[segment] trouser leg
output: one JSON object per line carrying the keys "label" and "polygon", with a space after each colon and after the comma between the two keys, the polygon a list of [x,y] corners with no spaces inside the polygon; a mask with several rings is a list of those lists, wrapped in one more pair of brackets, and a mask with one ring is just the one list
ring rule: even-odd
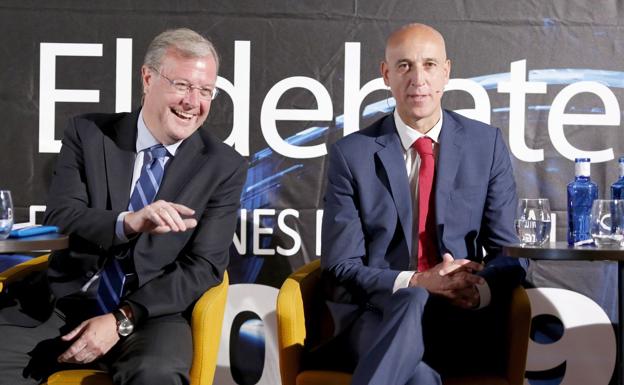
{"label": "trouser leg", "polygon": [[366,312],[353,326],[351,333],[351,344],[355,347],[358,357],[358,363],[353,376],[352,385],[377,385],[417,383],[421,385],[437,385],[441,384],[439,375],[427,365],[422,362],[424,347],[422,328],[422,319],[425,306],[429,297],[428,291],[421,288],[405,288],[394,293],[383,311],[383,316],[373,316],[371,312]]}
{"label": "trouser leg", "polygon": [[131,335],[121,341],[112,353],[111,357],[115,357],[110,369],[115,384],[134,385],[150,385],[154,384],[165,385],[181,385],[189,383],[189,376],[192,359],[192,337],[190,325],[182,315],[172,315],[148,320],[137,328]]}
{"label": "trouser leg", "polygon": [[494,374],[502,372],[505,368],[506,358],[502,353],[506,339],[507,312],[508,304],[493,304],[483,309],[464,310],[451,305],[444,299],[432,296],[426,306],[423,321],[425,352],[423,360],[438,372],[442,377],[462,375]]}
{"label": "trouser leg", "polygon": [[0,385],[37,384],[62,367],[56,360],[59,354],[66,350],[66,344],[58,339],[65,322],[54,312],[48,320],[35,327],[26,327],[0,323]]}

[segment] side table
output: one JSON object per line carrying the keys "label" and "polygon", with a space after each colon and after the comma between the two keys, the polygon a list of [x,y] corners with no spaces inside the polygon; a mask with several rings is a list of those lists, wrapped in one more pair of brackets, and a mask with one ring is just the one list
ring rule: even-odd
{"label": "side table", "polygon": [[46,234],[28,237],[16,238],[8,238],[4,240],[0,240],[0,253],[14,253],[27,252],[40,251],[57,250],[67,248],[69,244],[69,237],[66,235],[56,233],[52,234]]}

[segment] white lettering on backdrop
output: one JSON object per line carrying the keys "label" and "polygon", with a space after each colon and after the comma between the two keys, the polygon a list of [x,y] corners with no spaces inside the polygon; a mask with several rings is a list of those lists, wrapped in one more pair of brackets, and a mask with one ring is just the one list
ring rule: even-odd
{"label": "white lettering on backdrop", "polygon": [[[608,385],[614,371],[616,358],[616,343],[615,334],[610,320],[601,307],[591,299],[579,293],[568,290],[555,288],[536,288],[527,290],[531,305],[532,317],[543,315],[551,315],[559,319],[563,325],[564,329],[562,337],[553,343],[545,344],[540,344],[530,340],[527,361],[526,370],[534,372],[546,371],[557,367],[565,362],[565,373],[559,385]],[[525,379],[525,384],[530,384]]]}
{"label": "white lettering on backdrop", "polygon": [[[545,371],[566,363],[565,373],[560,385],[608,385],[615,367],[616,351],[615,335],[610,321],[605,313],[594,301],[583,295],[569,290],[552,288],[526,289],[531,303],[532,316],[551,315],[560,320],[564,327],[563,335],[559,340],[548,344],[540,344],[530,340],[526,370],[533,372]],[[230,337],[235,317],[242,312],[250,311],[256,314],[263,323],[262,327],[264,344],[264,367],[258,384],[279,384],[276,320],[274,309],[278,291],[273,287],[255,284],[234,284],[229,290],[219,353],[216,383],[223,384],[236,384],[230,373]],[[525,379],[525,385],[530,383]]]}
{"label": "white lettering on backdrop", "polygon": [[[261,131],[269,147],[278,153],[289,158],[304,159],[320,157],[327,154],[326,143],[307,146],[301,146],[287,142],[278,133],[277,121],[331,121],[334,115],[331,97],[325,87],[318,81],[309,77],[295,76],[280,80],[270,89],[263,101],[260,115]],[[616,97],[608,87],[595,81],[579,81],[566,86],[554,97],[548,117],[548,132],[555,149],[565,158],[591,157],[594,164],[614,159],[613,148],[586,152],[575,147],[565,138],[564,125],[618,126],[620,122],[620,108]],[[43,153],[59,152],[61,142],[54,137],[55,102],[99,102],[99,90],[67,90],[55,88],[56,56],[102,56],[102,44],[41,43],[40,85],[39,151]],[[526,95],[531,94],[544,94],[547,90],[547,83],[526,81],[526,59],[510,63],[509,79],[498,83],[497,92],[509,94],[509,146],[513,155],[523,162],[539,162],[544,160],[543,149],[531,149],[525,143]],[[217,86],[232,99],[234,108],[232,129],[225,142],[234,147],[242,156],[249,156],[249,138],[251,41],[235,41],[233,82],[218,76]],[[360,111],[362,100],[373,91],[385,89],[382,79],[378,78],[369,81],[360,88],[360,42],[345,42],[345,51],[343,136],[359,130]],[[117,39],[116,84],[116,112],[130,111],[132,39]],[[470,79],[451,79],[445,91],[465,91],[474,99],[475,108],[458,110],[461,114],[489,123],[491,119],[490,100],[485,88]],[[294,88],[306,89],[314,96],[317,105],[315,109],[280,109],[276,107],[285,92]],[[569,101],[575,96],[584,93],[592,93],[600,99],[604,113],[580,114],[566,113],[565,109]]]}

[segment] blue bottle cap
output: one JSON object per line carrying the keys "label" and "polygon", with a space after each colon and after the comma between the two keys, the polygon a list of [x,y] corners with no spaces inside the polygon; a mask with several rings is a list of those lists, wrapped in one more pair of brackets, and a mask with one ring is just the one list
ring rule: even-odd
{"label": "blue bottle cap", "polygon": [[623,156],[619,158],[618,161],[620,163],[624,163],[624,156]]}

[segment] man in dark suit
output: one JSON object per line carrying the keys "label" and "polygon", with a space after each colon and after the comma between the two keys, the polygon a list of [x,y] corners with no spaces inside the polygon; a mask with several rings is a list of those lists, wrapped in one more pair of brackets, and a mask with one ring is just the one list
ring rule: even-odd
{"label": "man in dark suit", "polygon": [[[229,260],[229,249],[236,224],[241,190],[246,178],[247,165],[243,158],[201,126],[205,121],[216,92],[218,57],[212,44],[196,32],[185,28],[160,33],[150,44],[141,71],[144,95],[142,108],[132,113],[108,114],[88,114],[71,119],[65,133],[49,195],[45,223],[57,226],[70,237],[70,248],[50,255],[45,296],[23,295],[29,286],[15,288],[3,297],[5,306],[0,310],[0,384],[37,383],[51,372],[72,364],[106,364],[115,384],[188,384],[192,352],[192,340],[188,315],[194,303],[205,291],[221,282]],[[28,305],[42,296],[52,301],[45,311]]]}
{"label": "man in dark suit", "polygon": [[[328,305],[334,321],[336,341],[347,347],[355,367],[353,384],[441,384],[440,376],[455,371],[470,371],[487,359],[479,353],[493,348],[479,336],[484,333],[494,337],[504,332],[500,304],[505,302],[511,289],[523,279],[524,271],[518,262],[500,255],[503,244],[516,242],[513,221],[517,198],[509,154],[499,129],[441,109],[441,98],[450,74],[451,64],[446,55],[444,39],[438,31],[423,24],[410,24],[395,31],[388,39],[381,72],[396,101],[396,111],[363,130],[339,140],[331,149],[324,212],[322,265],[329,290]],[[463,343],[462,352],[471,351],[475,354],[457,354],[452,347]],[[493,370],[498,363],[494,357],[488,364]]]}

